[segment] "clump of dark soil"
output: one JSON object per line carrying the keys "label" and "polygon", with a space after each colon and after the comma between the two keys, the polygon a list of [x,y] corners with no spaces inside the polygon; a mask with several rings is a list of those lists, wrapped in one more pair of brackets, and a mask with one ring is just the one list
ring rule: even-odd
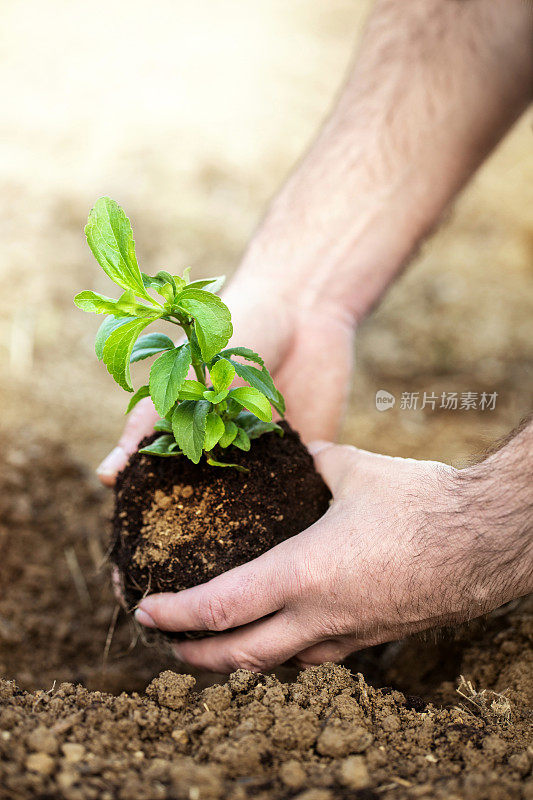
{"label": "clump of dark soil", "polygon": [[533,607],[527,598],[451,634],[409,640],[364,651],[350,660],[351,670],[329,664],[299,672],[283,669],[274,677],[240,671],[210,687],[213,676],[183,674],[157,651],[138,644],[130,617],[116,609],[105,564],[105,500],[92,478],[60,446],[25,434],[1,439],[0,488],[0,743],[0,800],[248,800],[434,800],[530,800],[533,796],[533,718],[528,705],[533,697]]}
{"label": "clump of dark soil", "polygon": [[[231,451],[231,460],[249,470],[245,473],[229,468],[213,468],[203,458],[197,466],[185,457],[163,458],[135,453],[117,480],[111,559],[118,565],[123,580],[126,602],[132,606],[148,592],[177,591],[202,583],[227,570],[251,560],[282,541],[304,530],[315,522],[327,511],[331,494],[296,432],[283,422],[284,435],[267,434],[254,441],[250,452]],[[145,439],[141,446],[153,440],[153,436]]]}

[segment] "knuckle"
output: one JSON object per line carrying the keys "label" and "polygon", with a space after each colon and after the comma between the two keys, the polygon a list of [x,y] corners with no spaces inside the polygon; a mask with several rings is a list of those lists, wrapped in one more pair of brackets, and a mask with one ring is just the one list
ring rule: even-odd
{"label": "knuckle", "polygon": [[213,594],[208,593],[202,594],[198,602],[197,612],[197,616],[203,628],[212,631],[221,631],[231,627],[230,618],[227,605],[223,599]]}

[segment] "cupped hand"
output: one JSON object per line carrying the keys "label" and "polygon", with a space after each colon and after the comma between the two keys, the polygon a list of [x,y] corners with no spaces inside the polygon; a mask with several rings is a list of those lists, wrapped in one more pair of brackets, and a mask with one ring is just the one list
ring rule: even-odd
{"label": "cupped hand", "polygon": [[135,615],[140,623],[167,631],[218,631],[215,637],[181,641],[176,646],[176,657],[190,665],[224,673],[240,668],[263,671],[295,657],[303,665],[340,660],[355,650],[398,638],[452,620],[459,620],[483,610],[482,592],[470,576],[468,548],[461,527],[455,523],[453,483],[456,470],[441,463],[389,457],[323,442],[314,444],[316,464],[333,492],[333,501],[326,515],[306,531],[284,542],[253,561],[233,569],[204,584],[175,594],[152,595],[142,600]]}
{"label": "cupped hand", "polygon": [[[277,387],[285,397],[287,408],[287,418],[306,442],[316,438],[334,438],[340,424],[350,389],[353,359],[354,321],[350,313],[334,303],[323,302],[305,309],[298,308],[268,285],[263,286],[245,279],[236,279],[228,289],[223,298],[232,313],[234,331],[232,345],[249,347],[260,353],[271,373]],[[104,460],[97,470],[98,476],[104,485],[112,486],[118,473],[125,465],[130,454],[135,451],[140,440],[151,432],[158,417],[151,400],[147,398],[138,403],[129,416],[122,435],[117,445]]]}

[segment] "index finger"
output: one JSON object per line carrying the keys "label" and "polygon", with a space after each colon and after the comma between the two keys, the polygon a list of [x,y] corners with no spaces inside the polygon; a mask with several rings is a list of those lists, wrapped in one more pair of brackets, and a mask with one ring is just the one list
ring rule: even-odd
{"label": "index finger", "polygon": [[205,631],[223,631],[255,621],[283,608],[290,595],[294,582],[291,578],[292,555],[291,540],[287,540],[252,561],[237,567],[203,584],[175,593],[153,594],[141,600],[135,613],[137,621],[146,626],[177,632],[196,630]]}

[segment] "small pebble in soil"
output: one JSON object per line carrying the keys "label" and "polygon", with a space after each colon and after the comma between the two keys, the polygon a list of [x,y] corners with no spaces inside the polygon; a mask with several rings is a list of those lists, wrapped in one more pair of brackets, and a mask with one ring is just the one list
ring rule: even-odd
{"label": "small pebble in soil", "polygon": [[84,757],[86,752],[85,748],[82,744],[70,742],[66,742],[68,743],[63,744],[61,748],[66,762],[76,762],[81,761]]}
{"label": "small pebble in soil", "polygon": [[365,788],[370,785],[370,779],[368,769],[364,757],[355,755],[348,757],[341,762],[339,773],[339,782],[343,785],[352,790],[357,790]]}
{"label": "small pebble in soil", "polygon": [[46,726],[39,726],[28,736],[28,745],[30,749],[43,753],[54,755],[58,752],[59,747],[57,738]]}
{"label": "small pebble in soil", "polygon": [[30,772],[34,772],[46,775],[50,775],[54,772],[55,766],[54,760],[48,753],[42,752],[37,752],[29,755],[26,760],[26,767]]}

